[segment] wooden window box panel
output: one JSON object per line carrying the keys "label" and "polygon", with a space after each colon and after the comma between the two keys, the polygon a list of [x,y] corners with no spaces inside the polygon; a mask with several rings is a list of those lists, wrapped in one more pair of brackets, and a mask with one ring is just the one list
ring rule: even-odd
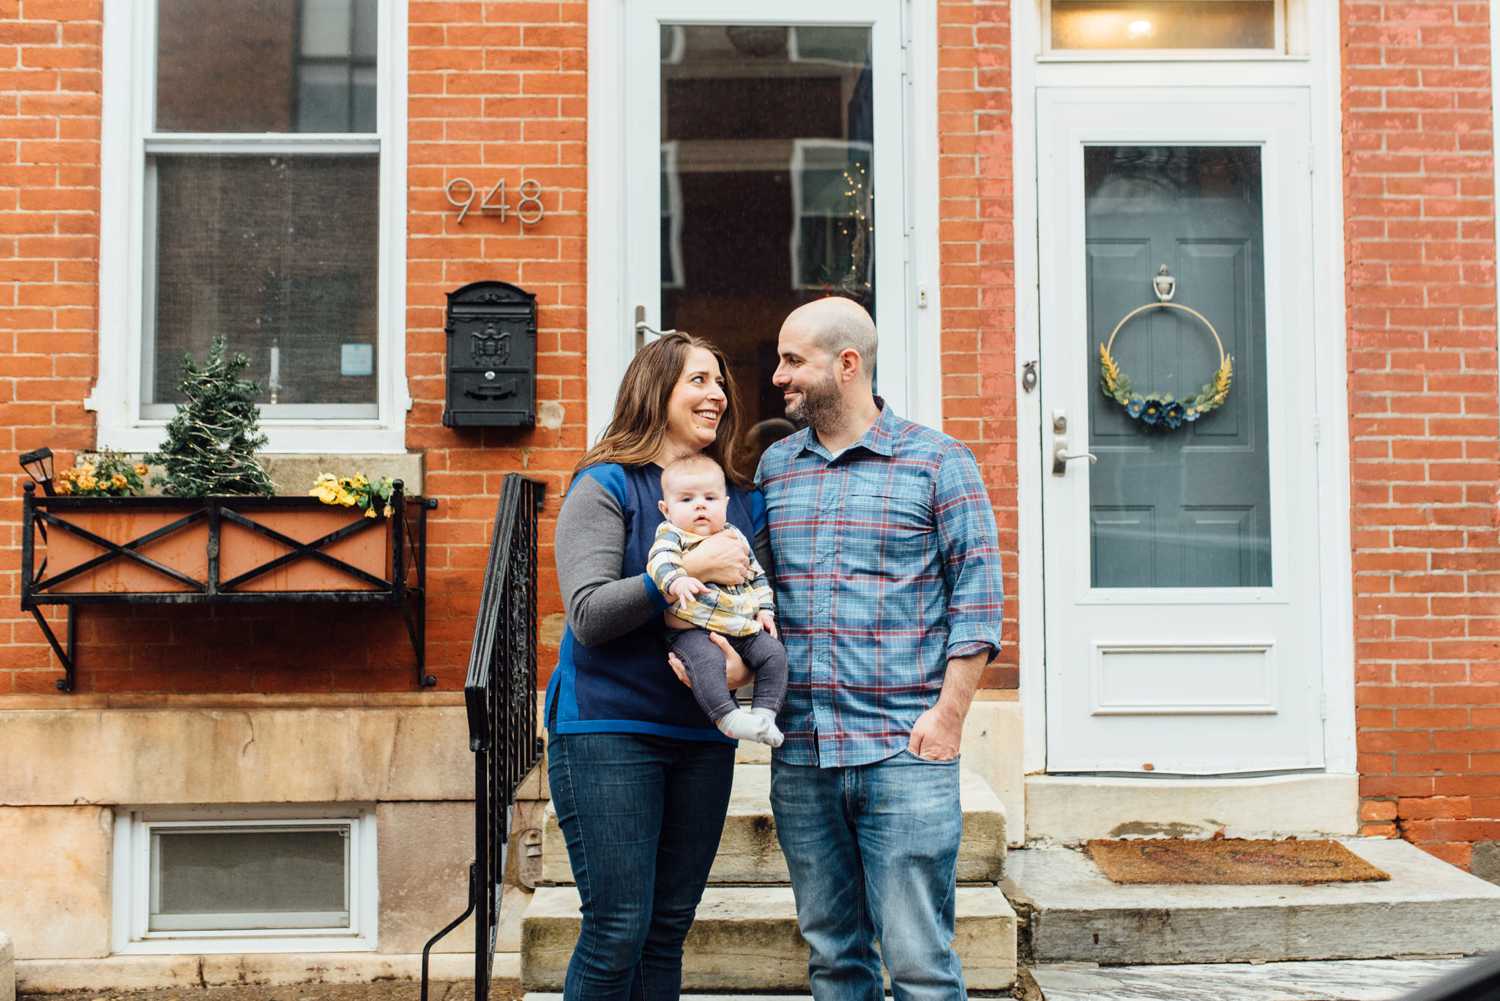
{"label": "wooden window box panel", "polygon": [[[74,607],[91,604],[219,604],[317,602],[388,605],[401,610],[415,652],[418,687],[431,687],[437,681],[425,672],[426,517],[436,500],[406,496],[399,480],[391,497],[391,517],[366,518],[359,509],[330,506],[312,497],[101,498],[36,495],[33,483],[24,485],[22,532],[21,609],[32,613],[66,671],[57,688],[72,692],[76,678]],[[47,605],[63,605],[67,612],[66,642],[60,641],[40,610]]]}

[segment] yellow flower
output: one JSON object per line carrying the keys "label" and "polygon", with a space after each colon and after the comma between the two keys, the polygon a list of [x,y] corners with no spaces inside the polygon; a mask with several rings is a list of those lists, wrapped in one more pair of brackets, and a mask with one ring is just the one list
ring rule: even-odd
{"label": "yellow flower", "polygon": [[358,473],[351,479],[350,483],[355,487],[364,487],[369,485],[369,481],[363,473]]}
{"label": "yellow flower", "polygon": [[83,476],[90,476],[94,474],[95,470],[94,464],[90,462],[91,463],[84,463],[79,469],[80,474]]}
{"label": "yellow flower", "polygon": [[111,477],[111,486],[116,489],[120,489],[127,486],[127,482],[126,478],[123,474],[117,473]]}
{"label": "yellow flower", "polygon": [[337,492],[331,484],[320,481],[309,491],[310,495],[316,497],[325,504],[332,504],[337,502]]}
{"label": "yellow flower", "polygon": [[376,510],[372,507],[365,510],[363,517],[368,518],[375,518],[378,516]]}
{"label": "yellow flower", "polygon": [[71,468],[68,468],[61,471],[58,475],[59,481],[69,481],[73,480],[76,474],[75,470]]}
{"label": "yellow flower", "polygon": [[79,477],[78,486],[83,490],[93,490],[97,485],[97,480],[92,474],[84,474]]}
{"label": "yellow flower", "polygon": [[393,507],[390,503],[386,503],[384,510],[384,514],[387,518],[393,516]]}
{"label": "yellow flower", "polygon": [[63,479],[56,484],[56,489],[59,494],[66,495],[73,493],[73,485],[69,479]]}
{"label": "yellow flower", "polygon": [[337,502],[343,506],[353,506],[357,501],[356,496],[341,487],[337,494]]}
{"label": "yellow flower", "polygon": [[148,468],[146,464],[142,463],[137,463],[134,467],[134,472],[139,476],[145,476],[148,472]]}

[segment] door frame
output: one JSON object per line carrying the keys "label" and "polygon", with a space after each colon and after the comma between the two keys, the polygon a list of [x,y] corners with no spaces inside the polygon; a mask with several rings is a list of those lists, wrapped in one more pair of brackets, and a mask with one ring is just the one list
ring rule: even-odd
{"label": "door frame", "polygon": [[1071,58],[1042,54],[1043,3],[1020,2],[1012,6],[1013,127],[1015,140],[1016,328],[1015,388],[1017,405],[1019,653],[1024,739],[1023,771],[1028,775],[1046,773],[1046,669],[1042,506],[1046,476],[1041,391],[1027,393],[1021,381],[1027,361],[1045,359],[1042,349],[1039,249],[1037,92],[1039,88],[1164,87],[1307,88],[1311,108],[1312,266],[1317,468],[1322,640],[1325,774],[1355,774],[1354,623],[1351,553],[1349,451],[1347,411],[1345,297],[1338,4],[1309,4],[1302,8],[1304,55],[1198,62],[1170,57]]}
{"label": "door frame", "polygon": [[[620,378],[635,350],[626,276],[625,78],[626,0],[595,0],[588,5],[587,234],[586,308],[587,434],[590,443],[596,440],[609,420]],[[906,342],[896,361],[904,371],[905,417],[937,428],[942,425],[940,319],[937,31],[936,10],[927,0],[900,0],[904,54],[902,116],[905,219],[904,287],[893,294],[893,302],[905,302]],[[712,16],[692,19],[705,22],[768,20],[819,24],[816,12],[819,2],[857,7],[853,0],[814,0],[797,4],[798,17],[773,17],[779,5],[743,1],[743,13],[722,14],[723,5],[716,6]]]}

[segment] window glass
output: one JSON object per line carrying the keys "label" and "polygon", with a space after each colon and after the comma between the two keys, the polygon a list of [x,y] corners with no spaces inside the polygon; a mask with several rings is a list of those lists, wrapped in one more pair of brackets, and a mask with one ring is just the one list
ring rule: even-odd
{"label": "window glass", "polygon": [[1051,44],[1053,49],[1273,49],[1276,44],[1276,2],[1272,0],[1157,0],[1139,3],[1134,0],[1051,0]]}
{"label": "window glass", "polygon": [[155,105],[155,129],[159,132],[231,132],[270,133],[374,131],[373,75],[376,65],[377,0],[158,0]]}
{"label": "window glass", "polygon": [[248,830],[158,829],[153,838],[153,880],[149,927],[153,930],[288,928],[293,927],[349,927],[348,827],[340,826],[320,829]]}
{"label": "window glass", "polygon": [[193,155],[152,157],[147,176],[154,180],[155,214],[147,222],[155,237],[155,251],[149,259],[155,343],[143,399],[147,405],[180,402],[177,383],[184,352],[201,359],[215,336],[225,337],[231,350],[244,352],[252,360],[246,376],[260,383],[262,404],[353,404],[343,416],[377,416],[378,160],[376,156],[311,156]]}

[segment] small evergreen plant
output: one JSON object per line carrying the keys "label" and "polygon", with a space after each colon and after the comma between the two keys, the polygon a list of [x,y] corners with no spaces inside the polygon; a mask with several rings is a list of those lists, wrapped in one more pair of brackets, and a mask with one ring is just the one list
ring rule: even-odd
{"label": "small evergreen plant", "polygon": [[167,496],[196,497],[211,495],[272,495],[275,490],[269,476],[255,458],[255,452],[268,441],[259,430],[256,399],[260,386],[240,376],[250,361],[242,352],[226,357],[224,339],[214,338],[202,367],[185,355],[179,388],[184,398],[166,429],[167,437],[160,451],[148,457],[148,461],[164,465],[166,474],[153,479]]}

